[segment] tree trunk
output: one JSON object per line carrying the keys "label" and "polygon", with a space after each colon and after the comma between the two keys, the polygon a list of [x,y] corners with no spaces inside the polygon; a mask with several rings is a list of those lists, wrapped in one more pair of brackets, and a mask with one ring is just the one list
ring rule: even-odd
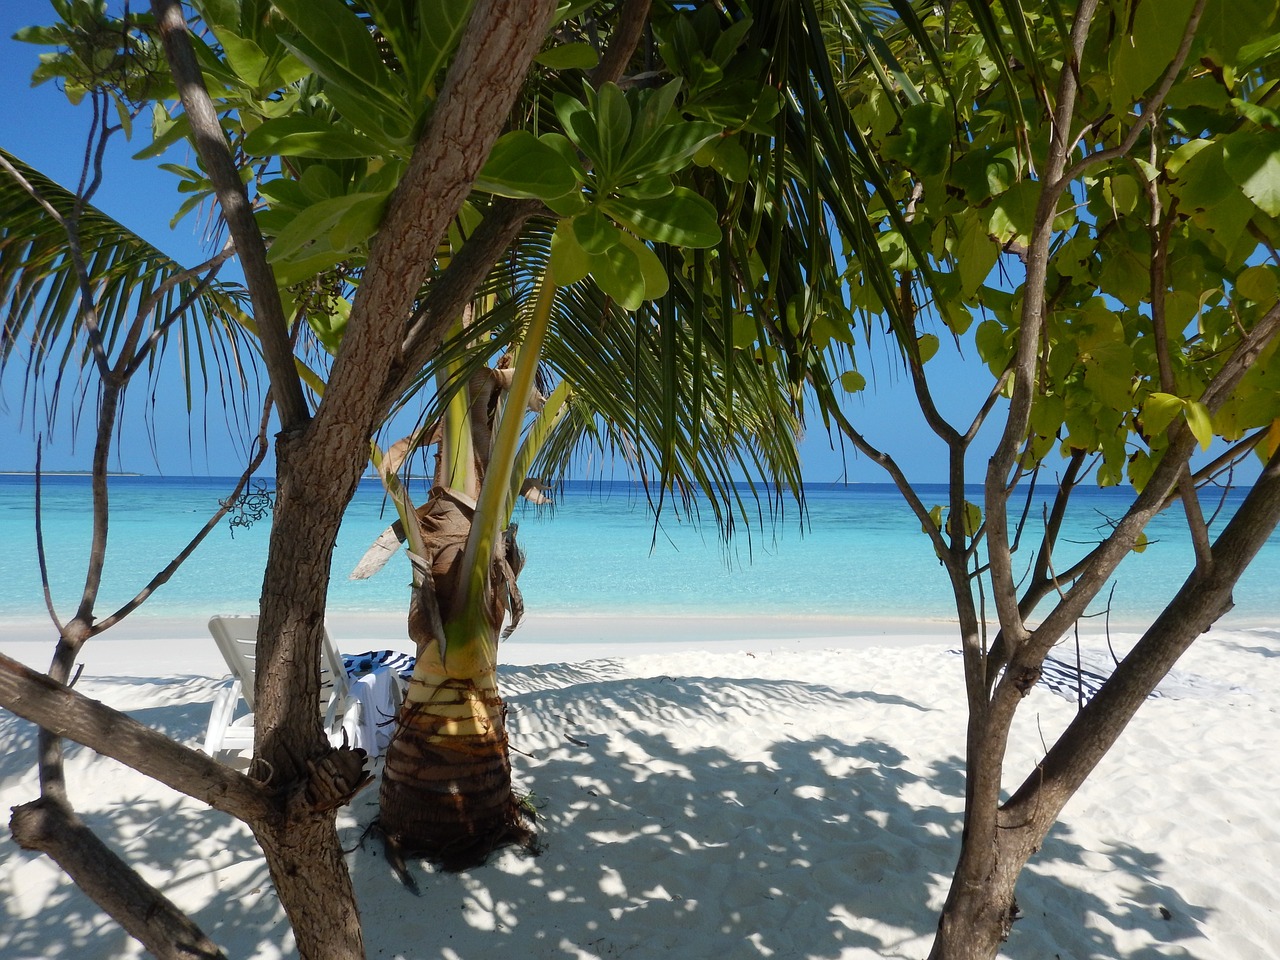
{"label": "tree trunk", "polygon": [[531,817],[513,796],[505,721],[505,706],[498,692],[495,665],[484,658],[466,664],[452,663],[447,671],[440,657],[438,644],[426,646],[419,660],[387,754],[381,789],[381,827],[391,848],[405,854],[424,856],[451,871],[482,863],[493,849],[507,844],[532,845]]}
{"label": "tree trunk", "polygon": [[1014,887],[1021,865],[997,863],[995,872],[982,883],[970,885],[959,882],[958,877],[953,882],[939,921],[938,930],[928,960],[994,960],[1006,938],[1017,915]]}
{"label": "tree trunk", "polygon": [[252,824],[303,959],[357,960],[365,955],[353,888],[336,831],[336,809],[363,785],[363,757],[350,748],[333,749],[324,735],[318,707],[324,614],[332,554],[343,513],[355,489],[363,464],[365,426],[353,427],[347,437],[330,430],[324,438],[309,435],[314,429],[294,439],[282,438],[277,447],[277,495],[261,601],[255,693],[255,755],[251,773],[266,782],[283,801],[280,817]]}

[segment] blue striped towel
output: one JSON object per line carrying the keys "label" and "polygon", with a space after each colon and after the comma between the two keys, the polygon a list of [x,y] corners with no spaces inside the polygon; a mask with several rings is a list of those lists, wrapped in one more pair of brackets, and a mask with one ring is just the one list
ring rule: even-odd
{"label": "blue striped towel", "polygon": [[377,669],[385,668],[393,671],[406,681],[410,680],[417,659],[409,654],[390,650],[380,650],[361,653],[352,655],[346,654],[341,655],[346,673],[352,677],[357,677]]}

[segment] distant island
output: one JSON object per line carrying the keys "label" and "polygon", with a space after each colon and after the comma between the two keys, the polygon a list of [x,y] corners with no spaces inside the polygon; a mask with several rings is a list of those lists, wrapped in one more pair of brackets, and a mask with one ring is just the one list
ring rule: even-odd
{"label": "distant island", "polygon": [[[41,471],[41,476],[58,476],[89,477],[93,475],[90,471],[50,470]],[[36,476],[35,471],[0,470],[0,476]],[[108,472],[109,477],[139,477],[144,475],[134,472]]]}

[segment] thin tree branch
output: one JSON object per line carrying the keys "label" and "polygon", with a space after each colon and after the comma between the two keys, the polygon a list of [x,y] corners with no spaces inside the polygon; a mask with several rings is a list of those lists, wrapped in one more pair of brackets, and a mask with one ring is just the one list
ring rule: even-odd
{"label": "thin tree branch", "polygon": [[1179,48],[1152,97],[1141,105],[1142,112],[1119,145],[1089,154],[1074,164],[1061,176],[1061,180],[1068,183],[1075,180],[1092,167],[1126,155],[1134,148],[1143,129],[1155,123],[1167,97],[1184,65],[1197,31],[1207,0],[1196,0],[1183,33]]}
{"label": "thin tree branch", "polygon": [[1114,743],[1138,709],[1191,644],[1232,606],[1231,593],[1239,578],[1280,522],[1280,452],[1273,456],[1212,548],[1214,557],[1207,573],[1196,567],[1170,603],[1071,724],[1005,806],[1012,820],[1033,810],[1041,830],[1047,830],[1063,806]]}
{"label": "thin tree branch", "polygon": [[1027,260],[1027,273],[1019,336],[1010,369],[1014,387],[1004,431],[989,462],[985,484],[993,600],[1006,642],[1015,650],[1029,635],[1021,616],[1013,583],[1005,504],[1008,477],[1028,425],[1035,386],[1034,375],[1044,316],[1051,227],[1062,191],[1070,181],[1063,178],[1078,89],[1076,65],[1080,62],[1098,0],[1082,0],[1071,28],[1068,62],[1062,69],[1042,192],[1038,203]]}
{"label": "thin tree branch", "polygon": [[157,589],[168,581],[232,507],[253,474],[260,466],[269,448],[267,432],[272,404],[269,393],[254,442],[255,452],[249,464],[238,480],[232,492],[183,549],[132,599],[110,616],[95,623],[90,631],[90,636],[96,636],[106,631],[135,610]]}
{"label": "thin tree branch", "polygon": [[288,326],[273,272],[267,261],[265,245],[227,141],[194,54],[179,0],[151,0],[151,6],[192,132],[193,141],[214,188],[239,258],[253,306],[266,367],[271,381],[283,431],[290,432],[302,427],[311,419],[289,345]]}

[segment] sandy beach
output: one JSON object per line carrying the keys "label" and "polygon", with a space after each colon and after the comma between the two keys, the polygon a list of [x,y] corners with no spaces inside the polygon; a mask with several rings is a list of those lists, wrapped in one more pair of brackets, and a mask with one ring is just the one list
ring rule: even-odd
{"label": "sandy beach", "polygon": [[[361,840],[378,807],[375,785],[338,819],[361,905],[368,957],[455,960],[497,956],[544,958],[644,957],[924,958],[958,848],[962,791],[963,693],[955,640],[944,622],[821,620],[534,618],[503,647],[502,685],[509,704],[515,778],[540,813],[541,856],[501,853],[483,868],[451,876],[414,864],[422,895],[415,898],[389,872],[378,843]],[[1276,744],[1280,742],[1280,625],[1228,624],[1201,639],[1071,805],[1018,887],[1022,918],[1002,955],[1009,958],[1179,958],[1242,960],[1273,957],[1280,940],[1280,830],[1275,817]],[[233,958],[296,956],[256,845],[245,827],[86,749],[71,748],[68,763],[71,794],[83,818],[193,917]],[[184,742],[199,743],[226,670],[202,623],[140,621],[90,645],[79,689]],[[47,860],[19,850],[6,833],[0,843],[0,957],[133,958],[141,951]],[[1010,752],[1013,785],[1076,710],[1073,699],[1038,686],[1024,708]],[[0,713],[0,799],[7,808],[37,796],[32,725]],[[330,630],[343,652],[406,647],[396,619],[333,618]],[[0,625],[0,651],[41,667],[52,650],[39,624]],[[1085,657],[1106,660],[1105,640],[1085,638]],[[1118,650],[1134,637],[1112,634]]]}

